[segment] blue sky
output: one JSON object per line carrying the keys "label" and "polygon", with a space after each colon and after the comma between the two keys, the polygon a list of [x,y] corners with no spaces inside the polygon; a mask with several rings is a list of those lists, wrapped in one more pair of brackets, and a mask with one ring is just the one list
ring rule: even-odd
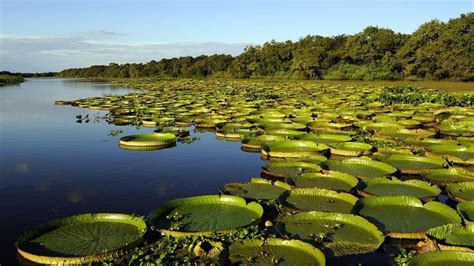
{"label": "blue sky", "polygon": [[69,67],[81,67],[93,64],[107,64],[111,62],[144,62],[165,57],[220,53],[239,54],[247,44],[259,44],[274,39],[278,41],[291,39],[295,40],[308,34],[329,36],[340,34],[353,34],[370,25],[390,28],[398,32],[411,33],[421,24],[435,18],[446,21],[463,13],[472,12],[474,1],[455,0],[437,1],[420,0],[392,1],[387,0],[361,1],[338,0],[314,1],[243,0],[239,1],[223,0],[219,1],[177,0],[173,1],[93,0],[0,0],[1,16],[1,40],[0,69],[15,71],[54,71]]}

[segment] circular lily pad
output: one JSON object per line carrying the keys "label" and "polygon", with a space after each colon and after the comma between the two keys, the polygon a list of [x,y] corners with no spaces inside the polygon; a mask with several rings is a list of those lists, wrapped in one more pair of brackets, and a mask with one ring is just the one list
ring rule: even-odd
{"label": "circular lily pad", "polygon": [[373,195],[376,196],[388,196],[403,195],[416,197],[422,199],[433,199],[437,197],[442,191],[436,186],[424,181],[414,179],[410,180],[402,181],[394,177],[390,179],[383,177],[379,178],[375,178],[364,181],[364,188],[358,191],[360,195],[367,196]]}
{"label": "circular lily pad", "polygon": [[123,137],[119,140],[119,144],[124,146],[139,147],[147,147],[166,146],[170,146],[175,145],[176,141],[176,135],[169,133],[147,133],[143,134],[131,135]]}
{"label": "circular lily pad", "polygon": [[429,229],[426,233],[430,236],[433,237],[444,244],[455,246],[467,247],[471,248],[474,247],[474,226],[472,225],[463,226],[458,224],[448,224]]}
{"label": "circular lily pad", "polygon": [[355,156],[353,157],[359,156],[368,155],[372,152],[373,146],[369,144],[357,142],[342,142],[344,143],[330,144],[329,143],[331,154],[331,155],[350,156]]}
{"label": "circular lily pad", "polygon": [[261,199],[269,200],[273,200],[279,197],[285,192],[291,189],[291,186],[285,183],[278,181],[273,183],[267,179],[259,178],[252,178],[250,183],[234,183],[226,184],[223,189],[226,193],[246,198],[252,199],[263,200]]}
{"label": "circular lily pad", "polygon": [[424,253],[417,256],[409,261],[408,266],[472,266],[474,263],[474,253],[470,252],[448,250],[450,251],[436,251]]}
{"label": "circular lily pad", "polygon": [[380,159],[381,161],[397,168],[403,173],[410,174],[419,174],[423,169],[427,169],[442,168],[446,166],[446,162],[442,159],[425,157],[422,156],[412,155],[396,154],[392,154]]}
{"label": "circular lily pad", "polygon": [[272,135],[260,135],[256,137],[244,137],[242,140],[242,148],[252,150],[256,150],[260,151],[261,147],[264,143],[276,141],[282,141],[286,139],[282,136]]}
{"label": "circular lily pad", "polygon": [[466,224],[474,224],[474,201],[466,201],[459,203],[456,207],[459,213],[460,213]]}
{"label": "circular lily pad", "polygon": [[304,212],[283,217],[277,226],[278,231],[282,234],[299,239],[313,241],[325,247],[331,255],[339,256],[344,255],[366,253],[376,250],[384,242],[384,237],[377,227],[365,219],[359,216],[351,214],[331,213],[312,211],[310,212]]}
{"label": "circular lily pad", "polygon": [[311,172],[303,173],[300,175],[292,176],[291,181],[298,187],[315,187],[328,189],[340,191],[349,191],[356,186],[358,182],[357,178],[351,175],[345,173],[334,171],[321,171],[319,172]]}
{"label": "circular lily pad", "polygon": [[325,256],[320,250],[307,243],[297,240],[286,240],[274,238],[270,238],[265,240],[255,239],[251,239],[233,243],[229,248],[229,259],[233,264],[242,265],[315,265],[325,266]]}
{"label": "circular lily pad", "polygon": [[379,162],[366,157],[361,157],[357,158],[352,158],[341,161],[333,160],[329,160],[322,163],[321,165],[331,170],[338,171],[346,173],[360,177],[378,177],[387,175],[395,173],[397,169],[385,163]]}
{"label": "circular lily pad", "polygon": [[152,211],[149,215],[150,221],[165,234],[176,236],[187,235],[207,235],[217,231],[227,231],[251,224],[259,220],[263,213],[263,209],[261,205],[255,202],[246,203],[245,199],[236,196],[224,195],[206,195],[177,199],[173,200]]}
{"label": "circular lily pad", "polygon": [[474,173],[462,168],[453,167],[446,169],[435,169],[423,170],[421,173],[423,177],[431,182],[441,185],[444,185],[457,182],[470,181],[474,181]]}
{"label": "circular lily pad", "polygon": [[318,144],[314,142],[310,141],[296,140],[287,140],[285,141],[278,141],[267,143],[262,146],[262,154],[266,156],[273,157],[307,157],[313,155],[325,153],[329,150],[329,147],[324,144]]}
{"label": "circular lily pad", "polygon": [[470,165],[474,164],[474,146],[469,147],[465,146],[455,145],[433,145],[426,147],[427,152],[428,150],[427,156],[434,156],[446,158],[447,160],[455,163],[462,164]]}
{"label": "circular lily pad", "polygon": [[318,143],[325,144],[334,143],[347,142],[352,140],[352,137],[347,135],[327,134],[303,134],[300,136],[298,136],[298,139],[303,140],[312,141]]}
{"label": "circular lily pad", "polygon": [[421,238],[425,237],[425,231],[431,228],[450,223],[461,224],[461,219],[456,211],[446,205],[439,202],[432,201],[424,204],[417,198],[408,196],[385,196],[381,197],[370,197],[360,199],[357,205],[358,213],[377,225],[382,231],[386,232],[391,236],[397,238]]}
{"label": "circular lily pad", "polygon": [[96,214],[83,214],[55,220],[35,227],[27,231],[21,236],[16,244],[18,253],[27,260],[37,263],[48,264],[79,264],[96,262],[101,260],[118,256],[124,251],[130,249],[141,241],[146,231],[146,225],[143,219],[124,214],[104,213]]}
{"label": "circular lily pad", "polygon": [[446,190],[451,198],[458,202],[474,200],[474,182],[459,182],[461,183],[456,183],[448,185]]}
{"label": "circular lily pad", "polygon": [[263,166],[263,170],[261,176],[269,178],[279,178],[283,179],[292,176],[300,174],[306,171],[318,171],[322,168],[317,164],[309,162],[299,161],[284,161],[282,162],[270,162]]}
{"label": "circular lily pad", "polygon": [[293,207],[297,209],[304,210],[315,210],[320,211],[331,212],[350,213],[358,199],[358,198],[349,193],[337,192],[332,190],[316,188],[295,188],[289,192],[289,196],[284,201]]}

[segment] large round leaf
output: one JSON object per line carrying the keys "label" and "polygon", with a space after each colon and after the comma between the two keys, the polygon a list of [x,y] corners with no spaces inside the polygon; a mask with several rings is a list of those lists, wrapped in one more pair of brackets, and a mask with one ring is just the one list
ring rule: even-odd
{"label": "large round leaf", "polygon": [[447,244],[455,246],[474,247],[474,226],[472,225],[463,226],[458,224],[448,224],[429,229],[426,233],[430,236],[435,238],[439,241],[443,241],[446,245]]}
{"label": "large round leaf", "polygon": [[454,199],[459,202],[466,201],[474,200],[474,182],[459,182],[461,183],[457,183],[448,185],[447,190],[448,194]]}
{"label": "large round leaf", "polygon": [[446,158],[446,159],[455,163],[468,164],[474,164],[474,146],[469,147],[465,146],[453,145],[434,145],[426,147],[426,150],[429,151],[428,155],[435,155]]}
{"label": "large round leaf", "polygon": [[294,140],[288,140],[286,141],[278,141],[267,143],[262,146],[262,154],[266,156],[275,157],[307,157],[312,155],[324,153],[328,151],[329,147],[323,144],[318,144],[314,142],[310,141]]}
{"label": "large round leaf", "polygon": [[283,136],[269,135],[260,135],[256,137],[246,137],[242,139],[242,147],[245,149],[254,149],[260,151],[261,146],[265,143],[269,142],[278,141],[283,141],[285,138]]}
{"label": "large round leaf", "polygon": [[143,219],[123,214],[107,213],[100,213],[96,214],[83,214],[55,220],[35,227],[27,231],[21,236],[16,244],[18,252],[21,256],[36,263],[51,264],[78,264],[95,262],[120,255],[123,251],[132,247],[141,241],[146,230],[146,225]]}
{"label": "large round leaf", "polygon": [[460,168],[456,168],[452,168],[444,169],[433,169],[423,170],[421,173],[423,177],[432,182],[442,185],[458,182],[469,181],[474,181],[474,172],[467,171],[466,169]]}
{"label": "large round leaf", "polygon": [[280,162],[272,162],[268,163],[261,168],[263,168],[262,175],[263,177],[276,178],[284,178],[300,174],[306,171],[317,171],[322,170],[320,166],[314,163],[301,161],[284,161]]}
{"label": "large round leaf", "polygon": [[396,154],[392,154],[380,159],[381,161],[397,168],[403,173],[419,173],[421,170],[426,169],[442,168],[447,165],[443,159],[425,157],[421,156],[411,155]]}
{"label": "large round leaf", "polygon": [[291,186],[285,183],[278,181],[273,183],[267,179],[259,178],[252,178],[250,183],[232,183],[224,185],[224,192],[234,195],[243,197],[245,198],[261,200],[272,200],[276,199],[285,192],[291,189]]}
{"label": "large round leaf", "polygon": [[123,146],[142,147],[169,146],[173,146],[176,142],[176,135],[169,133],[144,133],[146,134],[131,135],[123,137],[119,140],[119,144]]}
{"label": "large round leaf", "polygon": [[409,261],[408,266],[470,266],[474,265],[474,253],[470,252],[460,251],[454,251],[451,250],[447,251],[436,251],[424,253],[420,255],[416,256],[416,257]]}
{"label": "large round leaf", "polygon": [[369,144],[365,143],[355,142],[342,142],[344,143],[330,144],[329,143],[331,154],[331,155],[352,156],[357,156],[368,155],[372,152],[373,146]]}
{"label": "large round leaf", "polygon": [[302,210],[315,210],[320,211],[333,212],[350,213],[358,198],[349,193],[337,192],[332,190],[315,188],[294,188],[289,194],[285,201],[295,208]]}
{"label": "large round leaf", "polygon": [[360,199],[357,205],[358,213],[377,225],[380,229],[394,237],[409,238],[420,238],[424,237],[424,232],[431,228],[450,223],[461,224],[461,219],[456,211],[444,204],[433,201],[423,204],[418,198],[407,196],[387,196],[383,197],[371,197]]}
{"label": "large round leaf", "polygon": [[352,158],[341,161],[333,160],[329,160],[322,163],[322,165],[332,170],[346,173],[360,177],[378,177],[388,175],[396,172],[397,169],[387,164],[380,162],[372,160],[366,157],[362,157],[358,158]]}
{"label": "large round leaf", "polygon": [[403,195],[416,197],[421,199],[426,198],[433,198],[437,196],[441,193],[441,190],[436,186],[424,181],[414,179],[405,181],[402,181],[398,179],[393,177],[390,179],[383,177],[379,178],[375,178],[364,181],[364,188],[360,191],[364,195],[366,194],[378,196],[388,196]]}
{"label": "large round leaf", "polygon": [[325,266],[325,258],[323,253],[318,249],[307,243],[297,240],[286,240],[274,238],[270,238],[265,240],[255,239],[250,239],[233,243],[229,248],[229,259],[233,264],[240,265],[306,265]]}
{"label": "large round leaf", "polygon": [[263,209],[260,204],[254,202],[246,203],[245,199],[239,197],[227,195],[206,195],[204,196],[198,196],[173,200],[152,211],[149,216],[151,222],[157,226],[163,233],[176,236],[183,235],[206,235],[218,231],[226,231],[254,223],[260,219],[263,213]]}
{"label": "large round leaf", "polygon": [[458,211],[464,219],[465,223],[470,224],[474,224],[474,201],[465,201],[460,203],[456,206],[456,207]]}
{"label": "large round leaf", "polygon": [[306,140],[313,141],[317,143],[327,144],[331,143],[335,143],[351,141],[353,137],[346,135],[326,134],[303,134],[297,137],[301,140]]}
{"label": "large round leaf", "polygon": [[336,256],[371,252],[377,249],[381,245],[384,240],[382,233],[377,229],[377,227],[362,217],[353,214],[331,213],[312,211],[310,212],[304,212],[283,217],[277,227],[280,233],[288,236],[305,240],[314,241],[325,247],[329,253]]}
{"label": "large round leaf", "polygon": [[357,178],[351,175],[345,173],[334,171],[322,171],[318,172],[311,172],[303,173],[300,175],[290,177],[292,181],[297,187],[316,187],[334,190],[343,191],[349,191],[356,186],[358,182]]}

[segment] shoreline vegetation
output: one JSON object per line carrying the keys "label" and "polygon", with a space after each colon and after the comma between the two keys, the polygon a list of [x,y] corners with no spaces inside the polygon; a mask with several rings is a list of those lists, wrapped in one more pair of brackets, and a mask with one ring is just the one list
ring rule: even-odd
{"label": "shoreline vegetation", "polygon": [[9,85],[15,85],[24,82],[24,78],[21,76],[9,74],[5,74],[1,73],[0,76],[0,86]]}
{"label": "shoreline vegetation", "polygon": [[195,57],[190,56],[152,61],[144,63],[97,65],[85,68],[66,69],[58,73],[58,77],[73,78],[215,78],[252,79],[258,78],[317,80],[349,80],[372,81],[388,80],[407,81],[433,80],[474,82],[474,67],[472,54],[473,46],[472,40],[474,15],[471,11],[445,23],[438,20],[433,20],[422,25],[412,34],[397,33],[389,29],[370,26],[359,33],[352,35],[341,35],[329,37],[308,35],[295,42],[291,41],[278,42],[273,40],[262,45],[248,46],[239,56],[223,55],[203,55]]}

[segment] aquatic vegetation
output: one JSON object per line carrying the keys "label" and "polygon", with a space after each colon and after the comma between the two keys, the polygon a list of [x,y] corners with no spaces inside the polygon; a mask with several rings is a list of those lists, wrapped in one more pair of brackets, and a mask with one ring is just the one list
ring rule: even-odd
{"label": "aquatic vegetation", "polygon": [[421,254],[415,257],[409,261],[408,266],[422,266],[441,265],[445,265],[468,266],[473,265],[474,261],[474,252],[458,251],[448,250],[446,251],[434,251]]}
{"label": "aquatic vegetation", "polygon": [[152,211],[149,215],[150,221],[158,227],[162,233],[174,236],[195,235],[208,235],[218,231],[229,231],[247,225],[254,223],[260,219],[263,213],[263,209],[261,205],[255,202],[246,203],[244,199],[239,197],[226,195],[208,195],[204,196],[198,196],[173,200]]}
{"label": "aquatic vegetation", "polygon": [[309,241],[322,246],[327,253],[338,256],[344,255],[365,253],[377,250],[384,240],[383,234],[378,230],[376,226],[360,216],[350,214],[310,211],[312,212],[303,212],[296,214],[283,217],[279,223],[277,228],[281,234],[300,239]]}
{"label": "aquatic vegetation", "polygon": [[378,226],[382,231],[395,238],[423,238],[425,235],[425,231],[431,228],[451,223],[460,224],[461,219],[458,213],[453,209],[444,204],[433,201],[424,204],[417,198],[409,196],[382,196],[378,197],[373,197],[363,198],[358,201],[358,213]]}
{"label": "aquatic vegetation", "polygon": [[77,264],[97,262],[106,259],[121,256],[122,253],[140,243],[147,229],[147,227],[143,219],[123,214],[107,213],[98,213],[96,214],[85,214],[67,217],[46,223],[33,228],[27,231],[21,236],[16,244],[18,252],[22,257],[35,263],[54,264]]}
{"label": "aquatic vegetation", "polygon": [[[112,81],[118,85],[145,89],[123,96],[108,96],[59,102],[82,108],[104,110],[107,114],[96,117],[118,126],[153,127],[154,132],[121,137],[120,148],[138,150],[155,150],[193,142],[197,139],[196,132],[215,135],[217,140],[241,142],[241,150],[261,153],[262,169],[260,175],[247,182],[231,182],[223,186],[220,194],[173,199],[149,213],[150,231],[159,235],[158,239],[147,238],[148,242],[112,260],[117,263],[165,263],[311,264],[325,264],[325,257],[363,254],[377,251],[388,256],[381,246],[392,244],[385,237],[396,238],[412,254],[408,239],[428,239],[440,246],[470,248],[471,231],[474,172],[472,167],[474,140],[474,103],[462,94],[406,87],[388,87],[377,85],[355,86],[298,81],[244,80],[171,80],[136,79]],[[471,261],[468,255],[454,256],[443,251],[434,253],[434,261],[463,263]],[[423,254],[412,259],[410,254],[399,260],[414,265],[424,265],[432,260]],[[83,123],[97,119],[80,115],[77,119]],[[117,129],[114,134],[122,133]]]}
{"label": "aquatic vegetation", "polygon": [[236,264],[267,265],[325,265],[325,258],[323,253],[318,249],[307,243],[297,240],[287,240],[275,238],[270,238],[265,240],[253,239],[246,240],[232,244],[229,248],[229,258],[231,262]]}

